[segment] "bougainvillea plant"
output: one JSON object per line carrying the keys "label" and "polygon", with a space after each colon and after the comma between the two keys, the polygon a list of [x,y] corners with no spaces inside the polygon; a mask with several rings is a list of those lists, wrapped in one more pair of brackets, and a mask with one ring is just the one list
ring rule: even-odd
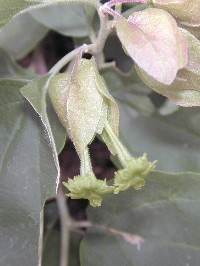
{"label": "bougainvillea plant", "polygon": [[[83,265],[129,265],[145,266],[198,265],[200,258],[200,221],[199,191],[200,187],[200,147],[200,115],[198,107],[200,103],[200,0],[113,0],[103,3],[93,0],[9,0],[0,2],[0,24],[2,28],[0,35],[1,58],[0,81],[1,146],[2,150],[0,165],[2,187],[1,224],[2,238],[0,265]],[[74,42],[74,49],[68,53],[49,70],[44,69],[43,75],[36,74],[33,69],[25,70],[15,63],[36,47],[50,29],[72,38]],[[118,169],[115,173],[112,180],[100,179],[94,174],[89,150],[95,136],[105,143]],[[58,156],[65,144],[66,135],[71,139],[80,160],[80,173],[72,178],[61,177]],[[55,231],[55,220],[50,221],[49,235],[43,238],[43,207],[46,200],[56,196],[60,218],[61,231]],[[69,215],[65,204],[66,198],[77,199],[86,199],[92,207],[88,209],[88,220],[83,222],[75,222]],[[73,235],[71,231],[83,234],[82,240]],[[88,228],[86,233],[81,228]]]}

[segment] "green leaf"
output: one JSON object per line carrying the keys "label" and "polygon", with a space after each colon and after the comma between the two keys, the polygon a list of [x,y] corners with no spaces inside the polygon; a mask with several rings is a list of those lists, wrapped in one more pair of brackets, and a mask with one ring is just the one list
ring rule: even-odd
{"label": "green leaf", "polygon": [[35,77],[37,75],[30,71],[23,68],[19,66],[7,52],[0,48],[0,78],[8,78],[27,79],[31,79]]}
{"label": "green leaf", "polygon": [[[142,85],[139,86],[130,80],[129,85],[125,85],[126,78],[124,77],[124,82],[120,83],[122,78],[116,75],[111,79],[112,75],[108,73],[104,74],[107,84],[113,96],[118,102],[120,113],[120,138],[132,154],[138,156],[146,152],[150,161],[158,160],[157,169],[173,172],[191,171],[200,172],[200,159],[199,155],[200,149],[200,117],[199,108],[181,108],[176,112],[167,116],[163,116],[158,114],[150,101],[142,90]],[[135,96],[140,96],[140,103],[137,103]],[[141,87],[141,93],[139,93],[140,89]],[[134,92],[135,89],[137,93]]]}
{"label": "green leaf", "polygon": [[22,58],[23,57],[33,49],[46,34],[48,31],[48,29],[39,23],[34,20],[28,13],[18,16],[12,21],[11,21],[3,27],[2,28],[0,34],[0,46],[6,50],[14,57],[18,59]]}
{"label": "green leaf", "polygon": [[89,34],[88,21],[87,14],[86,14],[84,6],[79,4],[72,4],[74,5],[58,6],[51,6],[43,8],[43,9],[31,11],[31,14],[35,20],[47,27],[60,33],[67,36],[78,37],[84,37],[88,35]]}
{"label": "green leaf", "polygon": [[[55,266],[60,265],[61,251],[61,237],[63,233],[61,228],[59,226],[58,228],[59,216],[57,205],[55,200],[46,203],[44,210],[44,217],[45,229],[43,247],[43,255],[42,266]],[[79,257],[79,249],[81,237],[82,236],[71,231],[69,239],[69,252],[68,265],[71,266],[80,266]],[[67,221],[65,222],[69,222],[71,221]]]}
{"label": "green leaf", "polygon": [[138,12],[133,13],[127,20],[122,17],[118,17],[116,23],[116,29],[118,37],[133,60],[146,72],[160,82],[166,84],[171,84],[175,78],[178,70],[187,64],[187,43],[182,33],[177,26],[176,22],[170,14],[164,10],[153,8],[148,8],[148,9]]}
{"label": "green leaf", "polygon": [[157,92],[167,97],[177,104],[185,107],[192,106],[200,106],[200,62],[199,64],[200,56],[200,41],[187,31],[182,29],[182,31],[188,43],[188,62],[185,68],[180,70],[179,71],[175,80],[171,85],[165,85],[159,82],[151,77],[140,68],[136,66],[137,73],[148,86]]}
{"label": "green leaf", "polygon": [[[35,110],[39,115],[40,116],[43,123],[50,142],[56,163],[57,167],[57,169],[59,169],[59,165],[57,157],[60,152],[64,146],[66,137],[66,131],[60,122],[51,104],[50,100],[48,100],[47,93],[48,88],[51,77],[51,76],[52,75],[48,74],[40,78],[38,78],[31,81],[24,87],[21,90],[21,91],[23,95],[30,103]],[[48,106],[47,103],[47,99],[48,101]],[[56,181],[59,182],[59,180]]]}
{"label": "green leaf", "polygon": [[[50,206],[45,206],[46,214],[47,212],[47,207],[48,209],[48,213],[46,216],[46,218],[48,214],[48,220],[46,222],[46,230],[44,238],[43,256],[42,265],[43,266],[53,266],[60,265],[60,256],[61,244],[61,240],[62,230],[61,232],[57,226],[56,226],[58,222],[58,215],[57,208],[55,208],[55,202],[52,204],[51,202]],[[69,250],[69,254],[68,265],[71,266],[80,266],[79,257],[79,248],[80,244],[81,236],[76,234],[72,232],[71,234],[70,232]],[[50,212],[51,215],[49,215]]]}
{"label": "green leaf", "polygon": [[81,263],[82,266],[100,266],[104,265],[127,266],[170,266],[197,265],[200,260],[200,248],[199,244],[200,240],[199,222],[200,218],[200,196],[199,192],[200,188],[200,175],[191,173],[185,174],[172,174],[152,172],[147,180],[147,185],[141,190],[136,192],[132,190],[118,195],[107,195],[101,208],[95,209],[89,207],[88,214],[88,218],[92,223],[97,224],[94,228],[88,230],[82,242],[80,251]]}
{"label": "green leaf", "polygon": [[[11,0],[3,1],[5,0],[0,0],[0,11],[1,9],[0,16],[0,27],[4,25],[9,21],[15,16],[22,13],[32,10],[36,8],[41,8],[46,6],[60,4],[73,3],[77,3],[77,0]],[[94,0],[78,0],[79,3],[83,3],[91,5],[97,7],[98,5],[98,1]]]}
{"label": "green leaf", "polygon": [[134,68],[133,68],[129,74],[128,76],[121,76],[116,72],[114,70],[108,69],[102,71],[102,74],[105,79],[106,83],[109,85],[109,89],[112,93],[112,94],[117,101],[120,101],[128,106],[132,107],[144,114],[149,115],[155,112],[156,110],[149,98],[148,95],[151,91],[150,90],[142,81],[138,76]]}
{"label": "green leaf", "polygon": [[[157,169],[159,169],[171,172],[188,171],[193,171],[200,172],[200,160],[199,156],[200,148],[200,129],[195,128],[195,134],[193,128],[189,128],[188,124],[194,126],[192,114],[193,110],[183,110],[183,108],[179,108],[179,110],[171,115],[164,117],[158,114],[151,117],[147,117],[139,113],[135,109],[127,107],[125,103],[122,107],[120,103],[121,127],[120,125],[121,138],[122,140],[133,154],[142,154],[146,152],[151,161],[157,159],[158,161]],[[196,114],[195,121],[200,123],[200,116],[198,115],[199,109],[194,110]],[[181,115],[184,111],[185,116]],[[179,124],[183,125],[180,128]],[[176,117],[176,120],[173,118]]]}
{"label": "green leaf", "polygon": [[[53,229],[49,234],[47,239],[47,243],[45,247],[43,261],[42,266],[54,266],[59,265],[60,261],[60,233],[58,229]],[[80,266],[79,257],[79,252],[80,240],[81,240],[80,236],[73,233],[70,235],[70,239],[69,262],[68,261],[69,266]]]}
{"label": "green leaf", "polygon": [[170,13],[182,23],[186,25],[196,26],[200,26],[200,18],[199,14],[200,10],[200,4],[199,0],[191,0],[193,1],[187,0],[152,0],[152,4],[153,3],[155,7],[164,9]]}
{"label": "green leaf", "polygon": [[0,247],[1,253],[0,260],[2,265],[16,266],[17,265],[27,265],[34,266],[38,265],[38,251],[41,256],[41,238],[39,246],[39,235],[42,236],[42,232],[40,232],[40,222],[42,226],[42,209],[45,200],[50,197],[55,196],[57,172],[51,151],[44,133],[43,127],[38,116],[20,93],[20,88],[25,85],[25,81],[9,80],[0,80],[0,115],[1,119],[0,128],[0,148],[1,152],[0,159],[0,220]]}

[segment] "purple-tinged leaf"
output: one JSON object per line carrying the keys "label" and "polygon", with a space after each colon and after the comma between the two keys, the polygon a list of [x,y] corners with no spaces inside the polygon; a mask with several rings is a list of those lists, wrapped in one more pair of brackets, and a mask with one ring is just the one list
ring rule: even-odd
{"label": "purple-tinged leaf", "polygon": [[181,30],[186,38],[188,43],[188,49],[189,53],[188,58],[188,62],[187,66],[179,71],[176,78],[172,84],[167,86],[157,81],[151,77],[146,73],[138,66],[136,66],[136,70],[140,77],[145,83],[148,86],[157,92],[169,98],[174,102],[179,105],[187,107],[192,106],[200,106],[200,41],[187,31],[185,30]]}
{"label": "purple-tinged leaf", "polygon": [[120,40],[127,51],[134,61],[151,76],[160,82],[168,85],[172,83],[176,76],[178,70],[187,64],[187,43],[182,33],[177,26],[175,19],[167,12],[163,10],[154,8],[150,8],[143,11],[134,13],[127,20],[122,17],[117,18],[116,27],[117,33]]}

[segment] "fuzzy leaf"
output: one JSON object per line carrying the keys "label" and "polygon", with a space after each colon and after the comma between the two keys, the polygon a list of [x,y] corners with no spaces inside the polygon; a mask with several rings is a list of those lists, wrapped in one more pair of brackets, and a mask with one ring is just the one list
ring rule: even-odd
{"label": "fuzzy leaf", "polygon": [[[40,8],[51,5],[60,4],[73,3],[77,3],[77,2],[77,0],[9,0],[3,1],[5,0],[0,0],[0,27],[4,25],[9,21],[15,16],[22,13],[32,10],[36,8]],[[82,2],[91,5],[96,6],[98,5],[98,1],[94,0],[79,0],[78,2],[80,3]]]}
{"label": "fuzzy leaf", "polygon": [[0,78],[11,78],[20,79],[24,79],[28,80],[33,78],[36,77],[36,76],[37,75],[29,70],[23,68],[19,66],[7,52],[0,48]]}
{"label": "fuzzy leaf", "polygon": [[[145,90],[145,85],[143,85],[132,78],[121,78],[118,74],[113,75],[109,70],[104,70],[104,77],[108,86],[110,91],[117,101],[120,111],[120,138],[122,142],[134,156],[139,156],[146,152],[150,161],[157,159],[158,161],[157,169],[164,171],[182,172],[185,171],[200,171],[200,116],[199,107],[179,107],[177,111],[164,116],[156,112],[156,107],[152,108],[152,104],[146,95]],[[136,99],[141,99],[139,100],[137,104]],[[133,71],[131,76],[133,78]]]}
{"label": "fuzzy leaf", "polygon": [[200,15],[199,17],[200,9],[200,1],[198,0],[152,0],[152,4],[153,3],[155,7],[164,9],[165,10],[169,12],[181,22],[186,25],[195,26],[200,26]]}
{"label": "fuzzy leaf", "polygon": [[20,16],[18,16],[12,21],[11,21],[1,28],[0,35],[0,46],[10,53],[11,55],[17,59],[23,58],[26,55],[32,50],[33,50],[38,43],[42,40],[47,33],[49,29],[45,27],[36,21],[27,13]]}
{"label": "fuzzy leaf", "polygon": [[179,105],[187,107],[190,106],[200,106],[200,41],[187,31],[182,29],[182,31],[188,43],[188,49],[189,53],[188,58],[188,62],[187,66],[179,71],[175,80],[171,85],[165,85],[157,81],[151,77],[140,68],[137,65],[136,68],[137,72],[141,78],[146,84],[148,86],[157,92],[169,98],[174,102]]}
{"label": "fuzzy leaf", "polygon": [[41,257],[41,240],[39,246],[39,235],[42,236],[42,230],[39,232],[42,227],[42,210],[44,202],[47,198],[55,196],[56,186],[56,168],[54,162],[52,153],[47,140],[44,134],[43,126],[38,116],[21,94],[19,89],[25,85],[28,81],[1,79],[0,82],[0,115],[1,119],[0,128],[0,148],[1,152],[0,157],[0,217],[0,264],[12,266],[27,265],[32,266],[41,265],[38,261],[38,252]]}
{"label": "fuzzy leaf", "polygon": [[58,172],[57,183],[59,182],[59,165],[57,157],[58,157],[58,154],[62,149],[64,145],[66,136],[66,132],[60,122],[52,107],[50,102],[48,102],[47,92],[51,76],[50,75],[46,75],[42,77],[35,79],[31,81],[25,86],[21,89],[21,91],[23,95],[30,103],[36,112],[37,112],[41,119],[44,125],[54,156],[54,157]]}
{"label": "fuzzy leaf", "polygon": [[[34,10],[30,13],[36,21],[37,21],[43,25],[66,36],[79,37],[83,37],[88,35],[89,33],[88,21],[84,6],[83,5],[73,4],[74,5],[70,5],[62,6],[64,5],[51,6],[43,8],[38,10]],[[54,18],[52,21],[52,17]]]}
{"label": "fuzzy leaf", "polygon": [[134,13],[127,20],[121,17],[118,18],[116,24],[116,28],[118,36],[125,48],[136,63],[151,76],[160,82],[166,84],[171,84],[175,78],[178,70],[186,65],[187,61],[187,43],[179,29],[173,17],[167,12],[163,10],[154,8],[150,8],[143,11]]}

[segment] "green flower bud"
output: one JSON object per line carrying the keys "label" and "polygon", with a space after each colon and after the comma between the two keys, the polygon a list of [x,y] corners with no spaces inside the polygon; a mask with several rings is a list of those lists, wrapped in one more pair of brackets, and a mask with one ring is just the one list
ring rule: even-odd
{"label": "green flower bud", "polygon": [[143,186],[145,185],[145,181],[144,179],[149,173],[149,172],[155,168],[157,161],[151,162],[150,163],[147,159],[147,155],[145,153],[142,157],[136,158],[133,157],[125,162],[127,166],[123,169],[119,170],[115,173],[114,186],[115,186],[114,193],[117,194],[121,191],[124,191],[132,187],[138,190]]}
{"label": "green flower bud", "polygon": [[93,173],[93,171],[82,176],[79,175],[74,177],[73,179],[69,179],[67,183],[63,182],[66,188],[67,187],[70,192],[70,193],[66,194],[73,199],[88,199],[90,203],[93,207],[96,207],[101,206],[102,200],[102,195],[113,191],[113,187],[109,186],[106,184],[106,180],[98,180]]}

